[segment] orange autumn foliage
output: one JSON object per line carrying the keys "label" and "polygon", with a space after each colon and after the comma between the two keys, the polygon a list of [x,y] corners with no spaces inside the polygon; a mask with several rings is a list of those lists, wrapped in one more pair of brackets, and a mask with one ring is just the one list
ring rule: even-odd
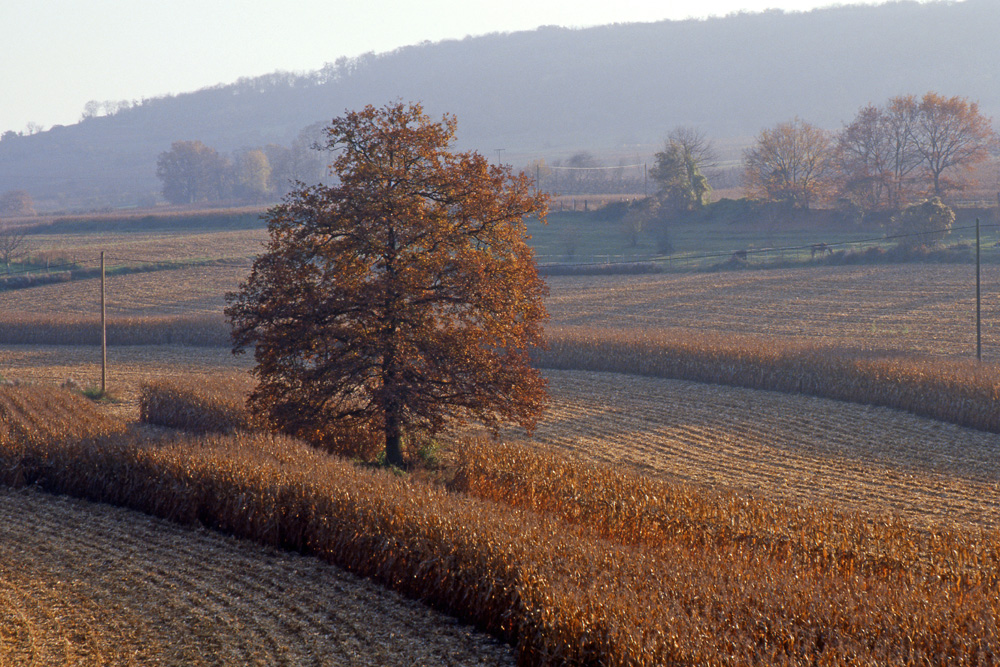
{"label": "orange autumn foliage", "polygon": [[491,166],[478,152],[454,153],[449,150],[457,126],[452,116],[433,123],[419,105],[399,103],[348,113],[330,123],[325,148],[338,154],[331,167],[337,185],[301,186],[267,214],[271,241],[236,294],[230,294],[227,312],[234,326],[234,352],[254,348],[258,385],[250,397],[250,409],[279,429],[331,449],[360,439],[383,444],[389,463],[404,464],[403,443],[438,431],[451,421],[473,418],[493,428],[510,420],[530,429],[541,411],[545,395],[543,378],[530,367],[529,349],[540,344],[546,287],[538,276],[523,218],[531,214],[544,218],[547,197],[537,192],[529,178],[504,166]]}

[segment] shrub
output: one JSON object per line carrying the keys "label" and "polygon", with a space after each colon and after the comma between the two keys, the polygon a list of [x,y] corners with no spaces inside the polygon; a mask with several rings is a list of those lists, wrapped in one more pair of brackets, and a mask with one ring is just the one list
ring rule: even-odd
{"label": "shrub", "polygon": [[903,209],[900,214],[892,219],[892,234],[897,237],[897,242],[900,248],[918,248],[925,245],[932,245],[941,241],[948,235],[955,220],[955,214],[953,210],[942,202],[939,197],[933,197],[922,202],[910,205]]}

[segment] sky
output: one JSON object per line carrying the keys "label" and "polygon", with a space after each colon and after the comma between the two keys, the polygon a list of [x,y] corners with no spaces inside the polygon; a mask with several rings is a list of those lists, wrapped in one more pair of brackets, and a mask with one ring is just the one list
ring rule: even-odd
{"label": "sky", "polygon": [[[770,8],[802,12],[834,4],[828,0],[284,0],[3,0],[0,6],[0,131],[25,131],[30,124],[44,128],[78,122],[87,101],[132,100],[186,92],[280,70],[303,72],[315,70],[339,57],[390,51],[401,46],[490,33],[529,30],[545,25],[572,27],[721,16],[740,11],[759,12]],[[880,4],[886,0],[848,0],[839,4]]]}

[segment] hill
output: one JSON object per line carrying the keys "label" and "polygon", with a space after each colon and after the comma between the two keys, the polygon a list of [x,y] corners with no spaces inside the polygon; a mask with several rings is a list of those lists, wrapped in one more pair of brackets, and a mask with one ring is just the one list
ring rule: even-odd
{"label": "hill", "polygon": [[197,139],[223,152],[272,143],[288,145],[307,127],[368,103],[382,104],[395,99],[421,100],[432,115],[451,111],[459,118],[459,147],[490,153],[502,146],[504,160],[518,165],[543,156],[550,162],[584,149],[609,158],[648,156],[671,128],[680,125],[697,126],[713,138],[738,144],[768,125],[797,116],[834,130],[862,105],[905,93],[921,94],[929,90],[976,99],[988,116],[1000,112],[1000,64],[985,51],[1000,29],[1000,5],[990,0],[956,2],[899,2],[876,6],[849,6],[802,12],[741,13],[714,19],[613,25],[584,29],[545,27],[533,31],[489,35],[404,47],[392,52],[339,60],[306,74],[277,73],[189,93],[141,101],[106,116],[90,116],[79,123],[27,136],[6,133],[0,141],[0,191],[25,188],[47,208],[127,205],[156,194],[155,157],[178,139]]}

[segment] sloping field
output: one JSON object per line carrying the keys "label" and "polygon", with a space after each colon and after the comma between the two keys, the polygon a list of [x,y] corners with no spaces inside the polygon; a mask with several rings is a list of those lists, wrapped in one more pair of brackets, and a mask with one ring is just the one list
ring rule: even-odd
{"label": "sloping field", "polygon": [[[530,443],[599,461],[635,466],[651,474],[713,486],[734,487],[807,504],[829,503],[854,509],[897,512],[917,523],[953,522],[1000,528],[1000,435],[980,432],[893,410],[806,396],[607,373],[548,370],[552,404]],[[221,349],[174,346],[133,346],[110,349],[111,387],[124,401],[107,407],[127,419],[138,419],[138,387],[147,378],[237,373],[246,369],[249,360]],[[99,377],[99,362],[92,347],[14,347],[0,350],[0,368],[7,377],[57,384],[84,368],[84,376]],[[521,440],[524,435],[511,432],[509,438]]]}
{"label": "sloping field", "polygon": [[509,647],[410,600],[309,557],[262,547],[203,530],[188,529],[134,512],[93,503],[0,487],[0,664],[13,667],[23,665],[315,665],[358,666],[413,665],[514,665]]}
{"label": "sloping field", "polygon": [[[250,261],[244,264],[197,266],[151,272],[109,276],[106,281],[107,312],[109,316],[172,315],[207,313],[220,313],[225,305],[225,292],[234,289],[248,274]],[[99,321],[100,314],[100,278],[89,278],[65,283],[58,283],[0,293],[0,305],[6,313],[12,314],[16,312],[57,317],[67,315],[88,315]]]}
{"label": "sloping field", "polygon": [[[997,436],[949,426],[903,413],[806,397],[613,374],[566,371],[550,373],[554,405],[529,446],[572,453],[573,458],[639,468],[648,474],[723,489],[742,489],[764,498],[781,498],[827,510],[859,509],[874,528],[888,522],[885,512],[898,513],[921,527],[943,524],[987,529],[998,525]],[[61,527],[37,531],[38,541],[6,539],[2,543],[32,545],[19,558],[35,557],[28,574],[42,567],[39,586],[55,594],[25,593],[33,580],[13,577],[4,594],[13,613],[0,612],[10,627],[2,631],[4,650],[24,652],[25,636],[40,637],[33,646],[52,641],[51,664],[62,664],[71,650],[78,663],[103,664],[118,660],[116,636],[153,646],[144,636],[177,616],[194,629],[190,639],[205,642],[199,650],[228,658],[194,664],[225,664],[244,651],[237,663],[274,664],[273,656],[288,656],[288,664],[315,664],[307,654],[315,645],[303,629],[312,623],[297,601],[274,596],[258,584],[275,578],[253,561],[215,569],[202,564],[227,561],[232,543],[220,549],[200,546],[201,537],[181,532],[182,549],[142,533],[145,517],[130,515],[141,527],[135,530],[149,560],[101,552],[79,565],[51,574],[48,570],[63,552],[76,555],[89,540],[113,549],[128,541],[93,528],[99,523],[80,516],[66,520]],[[128,364],[132,380],[177,372],[184,366],[231,373],[212,362],[223,350],[157,348],[124,348],[134,354]],[[152,571],[166,592],[140,594],[165,596],[161,616],[149,615],[150,627],[131,625],[130,612],[145,621],[140,602],[117,614],[99,605],[117,605],[123,588],[100,578],[106,568],[124,582]],[[47,365],[59,362],[57,352],[89,348],[46,348],[47,358],[29,357],[27,347],[22,357],[7,353],[2,366],[12,376],[47,373]],[[287,640],[270,641],[266,621],[235,620],[244,610],[270,607],[276,609],[268,618],[306,618],[297,623],[273,622],[288,632]],[[185,574],[182,566],[158,565],[156,551],[188,551],[193,562],[213,580],[211,584]],[[393,641],[411,645],[422,641],[428,630],[411,626],[394,631]],[[399,664],[397,657],[380,654],[375,643],[364,646],[365,656],[378,655],[373,664]],[[46,521],[31,518],[32,507],[12,510],[27,517],[29,527]],[[167,652],[164,664],[193,664]],[[120,562],[137,564],[132,574],[115,570]],[[342,602],[334,597],[318,606],[336,606]],[[0,513],[0,525],[17,525]],[[439,657],[426,664],[450,664]],[[367,664],[343,660],[328,664]],[[301,570],[294,562],[279,567]],[[18,600],[40,600],[37,607]],[[3,572],[22,570],[1,565]]]}
{"label": "sloping field", "polygon": [[176,232],[117,232],[66,234],[42,234],[29,237],[33,252],[74,260],[83,263],[92,264],[99,261],[100,252],[105,250],[109,262],[131,261],[160,262],[189,260],[193,258],[249,258],[260,252],[262,243],[268,238],[265,229],[194,232],[189,228]]}
{"label": "sloping field", "polygon": [[761,497],[783,498],[795,503],[858,510],[875,514],[896,513],[917,524],[960,524],[1000,529],[1000,435],[979,432],[896,411],[805,396],[605,373],[546,371],[553,399],[548,412],[530,441],[509,432],[508,437],[533,446],[565,451],[574,457],[636,467],[650,474],[713,487],[745,489]]}

